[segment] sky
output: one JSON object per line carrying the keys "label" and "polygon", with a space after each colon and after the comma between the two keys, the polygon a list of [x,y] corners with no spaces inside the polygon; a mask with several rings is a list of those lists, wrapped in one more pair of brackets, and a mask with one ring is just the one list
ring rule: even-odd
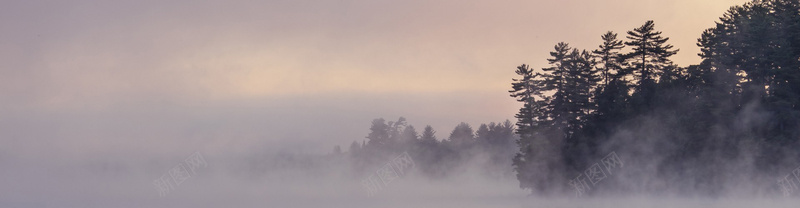
{"label": "sky", "polygon": [[147,157],[155,155],[187,155],[198,150],[208,154],[226,154],[246,151],[326,153],[332,150],[333,145],[349,146],[351,142],[364,140],[372,119],[381,117],[391,121],[403,116],[420,130],[426,125],[433,125],[440,139],[447,137],[454,126],[463,121],[474,125],[512,119],[519,106],[507,93],[516,66],[524,63],[536,68],[546,67],[546,59],[556,42],[564,41],[577,48],[592,50],[600,44],[600,35],[610,30],[621,34],[654,19],[656,26],[680,51],[672,60],[682,66],[698,63],[696,40],[704,29],[710,27],[730,6],[743,4],[744,0],[685,0],[533,1],[413,0],[399,1],[377,0],[276,0],[269,1],[6,1],[0,11],[0,141],[0,162],[9,158],[78,160],[100,156],[113,157]]}

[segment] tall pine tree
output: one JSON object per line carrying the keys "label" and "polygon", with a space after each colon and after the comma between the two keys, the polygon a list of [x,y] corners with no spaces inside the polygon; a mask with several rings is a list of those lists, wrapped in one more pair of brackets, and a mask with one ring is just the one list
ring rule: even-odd
{"label": "tall pine tree", "polygon": [[602,81],[603,85],[601,87],[607,86],[612,79],[618,79],[622,77],[619,77],[628,73],[623,72],[624,58],[620,51],[625,47],[622,41],[617,39],[617,34],[611,31],[609,31],[601,36],[603,43],[597,49],[592,52],[598,60],[598,70],[601,74]]}
{"label": "tall pine tree", "polygon": [[672,50],[673,46],[665,43],[670,39],[661,36],[662,32],[654,30],[654,22],[650,20],[643,25],[627,32],[629,41],[625,42],[625,45],[630,46],[633,51],[626,55],[627,60],[631,62],[631,71],[635,75],[635,79],[639,85],[650,80],[655,80],[661,74],[663,74],[663,70],[669,70],[669,67],[673,65],[669,57],[676,54],[678,50]]}
{"label": "tall pine tree", "polygon": [[545,189],[547,180],[543,180],[543,175],[547,174],[545,170],[546,166],[541,157],[545,150],[546,145],[542,137],[538,136],[539,120],[545,118],[543,111],[545,106],[544,100],[537,100],[538,97],[542,96],[542,89],[541,81],[536,78],[540,75],[532,71],[528,66],[523,64],[517,68],[515,72],[522,77],[513,79],[512,88],[509,92],[511,96],[524,105],[515,116],[518,119],[516,133],[520,136],[516,143],[520,150],[514,157],[512,163],[517,177],[520,182],[520,187],[524,189],[529,189],[533,191],[541,191]]}

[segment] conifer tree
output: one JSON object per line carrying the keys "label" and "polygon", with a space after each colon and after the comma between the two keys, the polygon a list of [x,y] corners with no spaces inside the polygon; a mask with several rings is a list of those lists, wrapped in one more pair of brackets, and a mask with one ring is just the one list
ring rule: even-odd
{"label": "conifer tree", "polygon": [[625,42],[626,45],[631,47],[632,51],[626,55],[626,59],[631,62],[631,71],[634,75],[638,85],[642,85],[642,83],[655,80],[661,74],[663,74],[663,70],[669,70],[673,64],[669,57],[676,54],[678,50],[672,50],[673,45],[665,43],[670,39],[667,37],[661,37],[662,32],[654,30],[655,23],[651,20],[647,20],[642,26],[627,32],[629,41]]}

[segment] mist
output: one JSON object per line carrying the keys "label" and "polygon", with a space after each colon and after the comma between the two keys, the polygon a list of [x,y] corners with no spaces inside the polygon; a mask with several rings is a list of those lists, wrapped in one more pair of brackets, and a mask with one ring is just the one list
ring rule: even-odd
{"label": "mist", "polygon": [[172,1],[102,2],[78,0],[74,1],[7,1],[0,9],[0,175],[0,207],[518,207],[790,207],[800,203],[800,85],[800,4],[796,0],[620,1],[397,1]]}

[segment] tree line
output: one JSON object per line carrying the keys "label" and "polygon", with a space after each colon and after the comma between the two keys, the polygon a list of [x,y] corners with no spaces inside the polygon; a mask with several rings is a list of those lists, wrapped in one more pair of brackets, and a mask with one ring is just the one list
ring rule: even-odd
{"label": "tree line", "polygon": [[373,171],[400,153],[407,152],[411,155],[418,171],[425,176],[433,178],[445,177],[463,170],[469,165],[478,165],[483,174],[500,177],[511,174],[511,159],[516,151],[514,143],[517,139],[514,133],[514,124],[510,121],[495,123],[481,124],[475,131],[471,125],[463,122],[459,124],[452,130],[447,138],[441,139],[437,138],[435,129],[428,124],[420,134],[413,125],[408,124],[405,118],[401,117],[395,121],[387,121],[382,118],[374,119],[371,124],[369,132],[365,140],[352,142],[347,152],[342,152],[338,146],[334,148],[334,154],[347,155],[355,172],[361,174]]}
{"label": "tree line", "polygon": [[620,192],[666,192],[690,194],[726,194],[740,185],[759,193],[779,191],[774,179],[800,164],[800,73],[800,0],[754,0],[739,6],[731,7],[712,27],[705,30],[697,41],[702,62],[687,66],[677,66],[670,58],[679,52],[657,28],[653,20],[624,32],[624,38],[612,31],[601,34],[597,49],[577,49],[564,42],[556,43],[547,59],[548,65],[539,69],[523,64],[514,69],[518,78],[512,79],[510,95],[522,104],[514,125],[509,121],[480,125],[475,132],[469,124],[461,123],[452,130],[448,138],[438,139],[432,126],[426,126],[421,134],[402,117],[395,121],[373,120],[366,140],[353,142],[346,153],[337,146],[333,153],[348,156],[355,172],[368,172],[405,150],[412,156],[420,173],[432,177],[444,177],[462,170],[466,164],[479,160],[480,168],[491,174],[516,175],[521,187],[537,194],[544,194],[571,191],[568,183],[602,157],[614,151],[625,163],[625,168],[616,171],[615,177],[595,186],[587,194],[594,194],[602,190],[614,190]]}
{"label": "tree line", "polygon": [[[631,174],[627,185],[615,185],[616,190],[639,191],[676,191],[687,190],[711,194],[723,194],[733,181],[780,173],[782,167],[794,167],[798,157],[800,117],[800,3],[796,0],[754,0],[743,5],[731,7],[712,28],[706,29],[698,40],[700,63],[684,67],[677,66],[669,59],[678,52],[651,20],[626,32],[624,39],[610,31],[601,35],[599,46],[592,50],[577,49],[564,42],[555,44],[547,60],[549,65],[538,70],[524,64],[516,68],[517,78],[513,79],[510,95],[523,104],[517,115],[516,131],[519,151],[513,159],[513,166],[521,187],[538,194],[567,189],[563,186],[591,163],[611,151],[616,151],[633,166],[644,170],[638,175]],[[759,190],[775,190],[774,178],[764,177]]]}

